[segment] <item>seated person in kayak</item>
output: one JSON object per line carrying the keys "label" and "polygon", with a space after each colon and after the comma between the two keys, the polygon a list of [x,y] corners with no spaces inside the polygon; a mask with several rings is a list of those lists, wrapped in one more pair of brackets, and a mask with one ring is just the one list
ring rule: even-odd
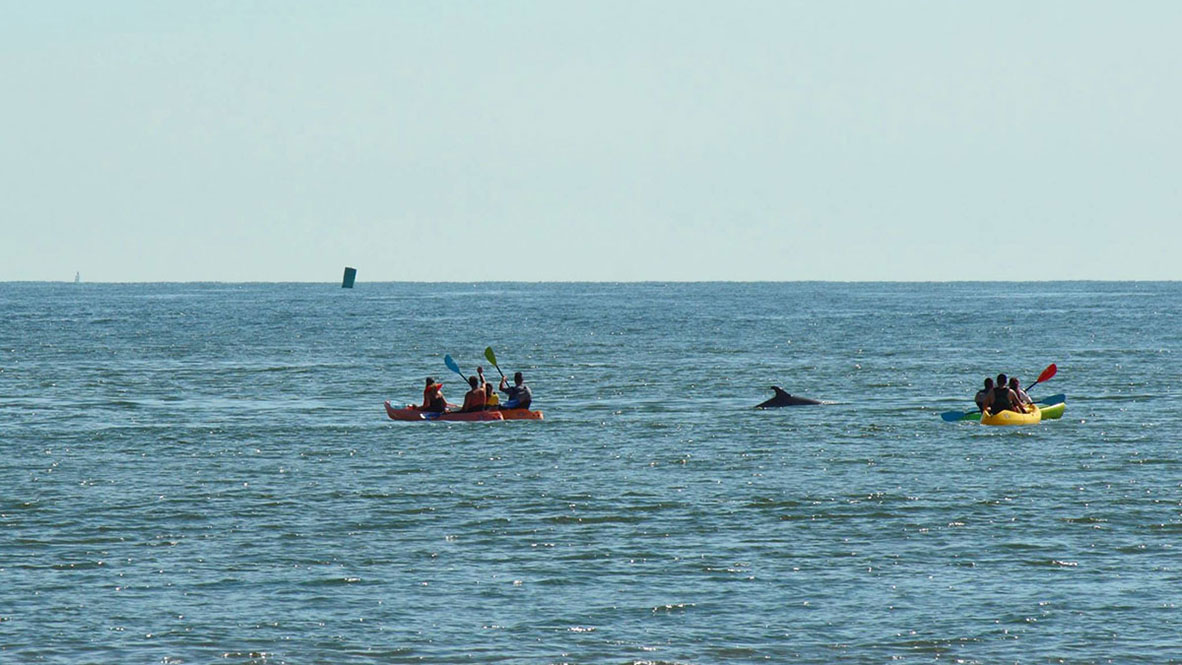
{"label": "seated person in kayak", "polygon": [[507,386],[507,379],[502,376],[499,386],[499,390],[506,394],[507,398],[501,407],[503,409],[529,409],[532,402],[532,392],[528,386],[523,382],[523,374],[519,371],[514,373],[514,386]]}
{"label": "seated person in kayak", "polygon": [[486,400],[485,397],[486,394],[484,388],[480,384],[476,376],[471,376],[469,379],[470,390],[466,393],[461,412],[466,412],[479,411],[484,409]]}
{"label": "seated person in kayak", "polygon": [[435,413],[442,413],[446,411],[447,407],[447,403],[442,391],[442,384],[436,383],[432,377],[427,377],[423,395],[423,404],[419,406],[413,405],[408,405],[408,408],[415,409],[421,411]]}
{"label": "seated person in kayak", "polygon": [[494,410],[499,407],[499,397],[496,392],[493,385],[484,378],[482,367],[478,365],[477,371],[479,382],[485,392],[485,408]]}
{"label": "seated person in kayak", "polygon": [[1029,397],[1020,387],[1019,379],[1015,377],[1011,377],[1009,380],[1008,387],[1013,391],[1026,412],[1029,412],[1033,403]]}
{"label": "seated person in kayak", "polygon": [[979,410],[983,410],[983,406],[986,396],[994,390],[994,380],[991,378],[984,378],[984,388],[976,393],[974,400]]}
{"label": "seated person in kayak", "polygon": [[998,374],[996,387],[1005,387],[1010,389],[1013,393],[1015,400],[1016,408],[1011,410],[1021,413],[1029,413],[1033,408],[1033,406],[1026,406],[1033,404],[1025,393],[1019,389],[1014,388],[1018,385],[1017,378],[1007,378],[1005,374]]}
{"label": "seated person in kayak", "polygon": [[986,396],[982,404],[982,413],[996,414],[1001,411],[1008,410],[1022,413],[1024,410],[1018,397],[1008,386],[1005,374],[999,374],[993,390]]}

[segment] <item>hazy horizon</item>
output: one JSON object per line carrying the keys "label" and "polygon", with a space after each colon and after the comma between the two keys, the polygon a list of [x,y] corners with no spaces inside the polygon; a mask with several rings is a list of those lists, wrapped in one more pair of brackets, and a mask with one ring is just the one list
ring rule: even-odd
{"label": "hazy horizon", "polygon": [[0,72],[9,94],[0,110],[0,280],[71,280],[76,270],[89,282],[330,281],[349,264],[363,281],[777,281],[1180,280],[1182,169],[1182,4],[1168,2],[828,3],[528,2],[473,3],[353,2],[113,2],[6,3],[0,30]]}
{"label": "hazy horizon", "polygon": [[[978,280],[964,279],[930,280],[917,279],[911,280],[848,280],[826,279],[762,280],[718,279],[710,280],[684,280],[662,279],[640,280],[494,280],[441,280],[429,281],[407,280],[363,280],[358,278],[353,288],[361,289],[366,284],[597,284],[704,284],[708,283],[769,284],[806,283],[863,284],[924,284],[979,283],[983,284],[1014,283],[1167,283],[1182,281],[1174,279],[1042,279],[1020,280]],[[236,281],[214,280],[103,281],[82,279],[79,284],[130,285],[171,284],[267,284],[328,285],[340,288],[341,279],[333,281],[305,280],[242,280]],[[74,280],[2,280],[0,284],[73,284]]]}

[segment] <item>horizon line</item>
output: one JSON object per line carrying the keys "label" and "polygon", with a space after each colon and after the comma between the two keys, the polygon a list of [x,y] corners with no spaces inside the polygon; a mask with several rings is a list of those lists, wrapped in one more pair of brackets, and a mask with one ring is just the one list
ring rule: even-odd
{"label": "horizon line", "polygon": [[[1182,279],[1160,279],[1138,278],[1112,279],[1106,278],[1066,278],[1062,279],[1022,279],[1000,280],[964,279],[845,279],[733,280],[724,279],[710,280],[649,279],[641,280],[399,280],[376,280],[356,283],[357,285],[372,284],[769,284],[812,283],[861,284],[882,283],[909,284],[979,283],[1122,283],[1128,282],[1149,283],[1172,283],[1182,281]],[[153,284],[234,284],[238,285],[257,284],[339,285],[339,281],[285,280],[175,280],[141,281],[99,280],[88,281],[27,279],[29,280],[0,280],[0,284],[93,284],[116,285]]]}

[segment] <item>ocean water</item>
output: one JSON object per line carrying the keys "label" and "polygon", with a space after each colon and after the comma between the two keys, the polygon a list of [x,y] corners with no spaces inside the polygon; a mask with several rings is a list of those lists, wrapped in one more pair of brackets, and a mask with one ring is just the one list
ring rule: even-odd
{"label": "ocean water", "polygon": [[[326,284],[0,284],[0,663],[1182,663],[1182,363],[1182,283],[373,284],[349,290]],[[505,372],[523,371],[544,422],[402,423],[387,420],[381,402],[418,402],[424,376],[440,378],[453,402],[463,393],[443,354],[471,373],[492,345]],[[941,421],[940,411],[969,408],[981,379],[1003,371],[1030,383],[1052,361],[1059,373],[1031,394],[1068,393],[1065,417],[1033,427],[999,428]],[[831,404],[756,412],[772,384]]]}

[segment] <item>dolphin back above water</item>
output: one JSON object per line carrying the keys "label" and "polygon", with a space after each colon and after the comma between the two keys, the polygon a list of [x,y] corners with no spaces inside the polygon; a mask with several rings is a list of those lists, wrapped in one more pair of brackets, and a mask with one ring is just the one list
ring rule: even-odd
{"label": "dolphin back above water", "polygon": [[768,400],[753,407],[759,409],[803,405],[819,405],[824,403],[816,400],[794,396],[786,392],[778,386],[771,386],[771,389],[775,392],[775,396]]}

